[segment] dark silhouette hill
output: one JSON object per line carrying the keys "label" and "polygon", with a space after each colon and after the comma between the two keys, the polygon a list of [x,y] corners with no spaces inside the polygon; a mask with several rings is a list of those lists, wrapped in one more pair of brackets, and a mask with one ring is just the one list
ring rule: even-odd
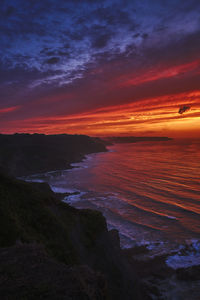
{"label": "dark silhouette hill", "polygon": [[1,299],[127,299],[145,299],[140,297],[140,291],[138,281],[134,272],[120,249],[118,234],[114,231],[108,232],[105,219],[100,212],[89,210],[78,210],[57,199],[52,191],[42,184],[27,183],[7,176],[1,173],[0,178],[0,291]]}
{"label": "dark silhouette hill", "polygon": [[85,155],[96,152],[106,151],[106,147],[100,139],[82,135],[69,135],[65,134],[59,135],[29,134],[24,134],[4,135],[0,134],[0,167],[4,169],[8,173],[15,176],[31,175],[32,174],[42,172],[57,170],[70,168],[70,163],[81,161]]}

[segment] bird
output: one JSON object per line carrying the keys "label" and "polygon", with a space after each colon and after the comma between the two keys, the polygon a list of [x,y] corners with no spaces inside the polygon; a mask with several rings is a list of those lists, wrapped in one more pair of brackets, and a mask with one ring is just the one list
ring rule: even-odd
{"label": "bird", "polygon": [[186,111],[190,110],[190,106],[186,105],[184,105],[180,107],[178,113],[181,114],[185,113]]}

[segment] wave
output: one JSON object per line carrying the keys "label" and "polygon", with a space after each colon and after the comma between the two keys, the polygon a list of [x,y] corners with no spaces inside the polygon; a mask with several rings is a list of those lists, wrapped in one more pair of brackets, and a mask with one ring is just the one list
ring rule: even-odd
{"label": "wave", "polygon": [[167,265],[174,269],[191,267],[192,266],[196,265],[200,265],[200,241],[198,240],[193,240],[191,241],[185,245],[181,245],[179,252],[174,255],[169,256],[166,260]]}
{"label": "wave", "polygon": [[[200,197],[198,154],[200,151],[200,144],[187,150],[187,145],[185,142],[183,147],[173,141],[165,144],[159,143],[159,145],[155,143],[116,145],[108,152],[87,156],[83,162],[72,164],[72,169],[65,172],[52,173],[38,178],[43,180],[49,182],[53,190],[60,193],[76,193],[62,200],[78,208],[89,208],[99,210],[103,213],[107,220],[108,226],[110,229],[114,228],[119,230],[122,247],[129,247],[134,246],[134,244],[145,245],[150,249],[152,253],[156,253],[171,249],[175,252],[168,258],[168,264],[178,264],[179,260],[184,260],[187,265],[187,256],[198,264],[198,254],[193,252],[191,246],[188,254],[180,252],[187,239],[198,239],[200,232]],[[194,247],[197,245],[193,242]]]}

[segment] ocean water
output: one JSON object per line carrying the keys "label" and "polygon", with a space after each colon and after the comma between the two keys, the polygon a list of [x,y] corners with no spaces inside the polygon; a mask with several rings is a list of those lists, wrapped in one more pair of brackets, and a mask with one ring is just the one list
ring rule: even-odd
{"label": "ocean water", "polygon": [[146,245],[152,256],[167,253],[172,253],[167,260],[168,264],[174,267],[187,266],[200,263],[200,140],[173,140],[171,141],[145,142],[118,144],[108,147],[109,152],[104,153],[90,154],[82,163],[72,164],[74,168],[70,170],[48,173],[41,176],[36,175],[27,180],[33,180],[47,181],[55,192],[75,192],[77,193],[62,200],[78,208],[90,208],[100,210],[107,219],[108,227],[118,229],[120,234],[121,246],[126,248],[138,245]]}

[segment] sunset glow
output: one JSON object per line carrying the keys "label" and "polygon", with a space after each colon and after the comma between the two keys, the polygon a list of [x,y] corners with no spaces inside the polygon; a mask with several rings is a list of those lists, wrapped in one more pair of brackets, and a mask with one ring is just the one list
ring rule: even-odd
{"label": "sunset glow", "polygon": [[0,300],[15,299],[85,299],[100,300],[183,299],[187,300],[200,299],[200,103],[200,0],[12,0],[2,0],[0,7],[0,259],[2,265],[0,269]]}
{"label": "sunset glow", "polygon": [[[38,5],[25,7],[25,1],[22,0],[22,7],[17,6],[17,1],[12,0],[12,13],[8,13],[9,7],[5,3],[3,9],[5,28],[1,46],[1,63],[0,67],[1,81],[0,116],[0,133],[6,133],[25,132],[32,133],[36,132],[50,134],[66,133],[73,134],[86,134],[94,136],[125,135],[148,135],[167,135],[173,137],[200,137],[200,62],[199,55],[200,47],[199,38],[198,3],[189,9],[187,3],[181,3],[181,10],[174,6],[171,0],[165,7],[157,0],[155,6],[148,4],[142,5],[139,0],[122,7],[121,1],[117,4],[110,0],[104,1],[104,7],[94,0],[93,6],[87,3],[76,6],[71,2],[67,4],[61,1],[63,10],[59,10],[52,2],[48,9]],[[33,22],[29,23],[26,8],[33,14]],[[186,105],[189,108],[180,115],[179,109]],[[19,26],[24,33],[13,35]],[[10,50],[5,54],[7,43]],[[172,18],[163,25],[167,17]],[[41,12],[39,16],[33,12]]]}
{"label": "sunset glow", "polygon": [[[73,134],[77,133],[92,135],[99,135],[103,136],[110,135],[151,135],[168,135],[176,137],[182,137],[186,136],[191,137],[199,137],[200,111],[200,91],[196,91],[191,93],[183,93],[176,95],[170,95],[157,98],[140,100],[139,103],[129,103],[125,105],[112,106],[94,110],[80,114],[54,116],[43,118],[33,118],[21,121],[19,128],[17,122],[12,122],[12,126],[14,126],[17,132],[35,132],[51,134],[68,132]],[[189,111],[181,115],[178,112],[180,107],[186,103],[191,107]]]}

